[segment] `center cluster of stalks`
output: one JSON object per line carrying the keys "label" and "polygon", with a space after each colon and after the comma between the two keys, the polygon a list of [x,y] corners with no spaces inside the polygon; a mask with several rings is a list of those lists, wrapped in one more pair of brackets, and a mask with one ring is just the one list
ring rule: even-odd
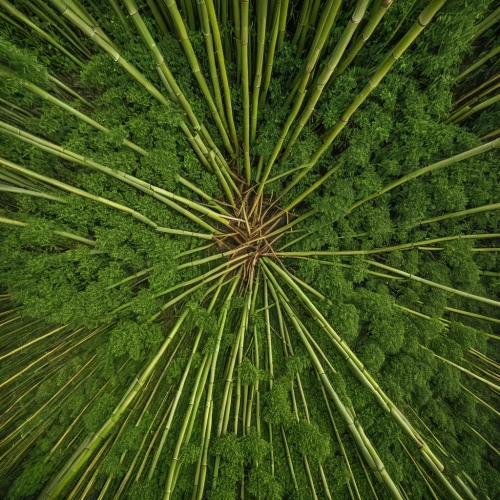
{"label": "center cluster of stalks", "polygon": [[238,262],[242,268],[242,281],[247,286],[255,277],[259,258],[267,256],[277,258],[272,246],[287,233],[289,215],[276,206],[277,200],[272,201],[272,196],[257,196],[255,187],[244,190],[244,185],[241,186],[242,197],[235,206],[231,207],[234,211],[234,217],[230,218],[230,223],[225,232],[214,236],[219,248],[229,257],[229,262]]}

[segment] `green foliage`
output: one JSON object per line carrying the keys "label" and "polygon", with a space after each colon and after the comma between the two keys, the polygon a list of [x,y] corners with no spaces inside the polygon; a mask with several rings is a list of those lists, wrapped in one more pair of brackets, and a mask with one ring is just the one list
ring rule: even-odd
{"label": "green foliage", "polygon": [[[350,498],[355,481],[360,498],[389,497],[382,476],[372,473],[359,444],[363,435],[404,497],[446,496],[441,480],[406,433],[410,427],[444,465],[444,478],[464,497],[458,478],[479,498],[498,498],[500,490],[498,443],[499,238],[483,237],[500,231],[498,210],[425,223],[425,219],[499,202],[498,148],[412,179],[412,172],[484,144],[481,138],[499,127],[499,102],[456,125],[448,121],[466,95],[499,73],[498,56],[463,78],[457,77],[493,47],[499,35],[499,22],[474,39],[475,27],[493,11],[492,1],[448,1],[354,113],[329,148],[318,159],[314,156],[341,116],[430,2],[422,0],[395,1],[352,62],[326,84],[309,121],[299,119],[320,75],[352,17],[355,2],[342,2],[306,87],[305,99],[286,137],[282,129],[302,94],[290,93],[306,70],[307,56],[324,15],[325,2],[309,2],[303,52],[297,51],[301,2],[268,2],[261,84],[256,82],[261,22],[258,14],[265,2],[249,2],[249,45],[241,44],[244,2],[178,2],[179,19],[160,2],[138,2],[138,13],[130,17],[122,3],[67,2],[67,10],[83,9],[82,15],[63,17],[52,3],[13,1],[17,10],[83,63],[82,67],[7,9],[0,10],[0,63],[107,128],[103,133],[65,109],[33,95],[15,79],[0,77],[0,120],[61,147],[64,155],[0,131],[1,156],[36,173],[102,198],[92,200],[0,165],[0,185],[57,196],[63,203],[25,193],[0,190],[0,217],[26,223],[24,227],[0,223],[0,417],[0,489],[8,499],[36,498],[52,479],[62,488],[55,496],[120,497],[133,499],[182,498]],[[251,186],[243,179],[245,142],[243,53],[248,49],[250,113],[255,85],[260,93],[255,140],[249,145]],[[268,213],[255,223],[258,164],[265,169],[281,136],[286,148],[299,120],[304,127],[286,158],[280,149],[261,200]],[[140,15],[180,90],[174,100],[157,71],[161,67],[135,25]],[[206,49],[217,37],[207,35],[201,15],[214,3],[227,75],[214,53],[215,64]],[[214,108],[233,142],[222,76],[227,76],[239,150],[231,157],[214,118]],[[230,205],[221,176],[203,164],[184,132],[204,147],[235,188],[235,206]],[[274,7],[289,8],[272,62]],[[285,207],[333,169],[334,173],[279,219],[269,222],[277,209]],[[174,210],[157,195],[157,187],[199,205]],[[213,279],[212,271],[248,253],[252,254],[236,272]],[[210,240],[189,236],[190,232],[209,234],[188,213],[213,226],[216,235]],[[92,40],[82,35],[85,12],[94,18]],[[77,92],[87,103],[48,81],[49,73]],[[230,215],[228,227],[206,214],[206,208]],[[409,180],[379,196],[380,190],[409,174]],[[213,108],[200,90],[200,77],[215,100]],[[291,189],[289,183],[303,166],[312,166]],[[155,225],[187,232],[183,236],[155,231]],[[282,234],[282,227],[304,214],[311,215]],[[351,50],[366,24],[362,21],[346,51]],[[116,48],[104,53],[104,32]],[[184,311],[189,312],[177,332],[172,329]],[[308,255],[276,255],[285,244],[284,252],[304,252]],[[195,185],[203,196],[182,184],[183,178]],[[127,140],[147,151],[145,155],[127,146]],[[120,173],[108,176],[94,162]],[[181,18],[189,39],[174,25]],[[201,69],[196,72],[188,39]],[[71,161],[72,154],[81,155],[87,163]],[[327,378],[339,399],[328,388],[320,385]],[[272,70],[268,90],[265,81],[266,69]],[[403,417],[385,405],[390,399]],[[202,265],[182,265],[209,257]],[[298,335],[296,319],[308,335]],[[228,259],[218,254],[236,249]]]}

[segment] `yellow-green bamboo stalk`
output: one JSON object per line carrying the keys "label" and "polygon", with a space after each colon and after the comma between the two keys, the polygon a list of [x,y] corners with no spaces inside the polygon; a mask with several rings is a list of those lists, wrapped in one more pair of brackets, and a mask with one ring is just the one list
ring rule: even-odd
{"label": "yellow-green bamboo stalk", "polygon": [[496,84],[488,88],[479,94],[468,101],[460,107],[447,119],[445,123],[449,123],[456,120],[460,119],[462,115],[471,110],[471,107],[479,101],[484,97],[491,93],[500,88],[500,83],[496,83]]}
{"label": "yellow-green bamboo stalk", "polygon": [[305,257],[309,256],[356,255],[366,255],[384,253],[395,251],[415,249],[420,246],[422,247],[436,243],[456,240],[461,239],[483,239],[500,238],[500,233],[492,233],[488,234],[457,235],[424,240],[386,247],[379,248],[375,249],[361,250],[331,251],[314,251],[292,252],[276,252],[276,256],[298,256]]}
{"label": "yellow-green bamboo stalk", "polygon": [[147,78],[130,63],[110,44],[95,31],[91,25],[89,25],[67,6],[63,0],[50,0],[53,5],[58,9],[60,13],[81,30],[85,35],[91,39],[100,47],[104,50],[137,81],[162,104],[168,105],[168,101],[152,84]]}
{"label": "yellow-green bamboo stalk", "polygon": [[[31,82],[18,76],[9,68],[1,64],[0,65],[0,76],[5,76],[16,79],[21,85],[29,91],[37,95],[43,99],[61,108],[97,129],[107,134],[111,133],[111,131],[83,113],[68,105],[62,101],[56,98],[47,92]],[[144,156],[148,154],[146,151],[127,139],[123,139],[122,143]]]}
{"label": "yellow-green bamboo stalk", "polygon": [[334,71],[329,81],[328,86],[331,84],[334,79],[344,72],[364,45],[368,40],[384,16],[387,12],[393,1],[394,0],[378,0],[375,4],[371,12],[370,18],[362,33],[349,50],[344,59]]}
{"label": "yellow-green bamboo stalk", "polygon": [[289,0],[281,0],[280,12],[279,23],[279,27],[277,45],[277,49],[279,50],[283,47],[286,26],[287,16],[288,12]]}
{"label": "yellow-green bamboo stalk", "polygon": [[257,44],[255,68],[255,73],[253,85],[252,102],[251,128],[250,137],[250,143],[253,144],[256,138],[257,122],[258,117],[259,99],[262,81],[264,58],[267,16],[268,6],[268,0],[260,0],[257,4],[257,18],[256,22],[257,26]]}
{"label": "yellow-green bamboo stalk", "polygon": [[266,257],[262,259],[265,265],[269,265],[287,284],[311,313],[314,320],[331,338],[336,348],[346,361],[349,367],[360,381],[375,397],[382,408],[394,418],[396,422],[402,429],[413,441],[421,453],[424,460],[435,473],[441,482],[452,495],[455,498],[460,498],[448,481],[443,473],[444,467],[430,449],[421,436],[419,436],[404,417],[400,411],[380,387],[351,349],[347,345],[343,340],[333,329],[328,322],[292,279],[277,265]]}
{"label": "yellow-green bamboo stalk", "polygon": [[66,204],[67,200],[44,192],[38,191],[34,191],[16,187],[0,184],[0,192],[6,192],[14,194],[23,194],[35,197],[46,199],[51,201],[55,201],[61,203]]}
{"label": "yellow-green bamboo stalk", "polygon": [[215,97],[216,108],[220,116],[225,128],[228,128],[223,106],[222,97],[216,64],[215,59],[214,44],[207,7],[205,0],[197,0],[201,16],[200,16],[208,58],[210,74]]}
{"label": "yellow-green bamboo stalk", "polygon": [[[311,0],[306,0],[302,2],[300,11],[299,16],[297,20],[297,24],[294,35],[291,41],[291,44],[296,46],[303,31],[307,27],[308,23],[308,17],[310,13],[311,5]],[[301,56],[298,50],[296,52],[296,60]]]}
{"label": "yellow-green bamboo stalk", "polygon": [[429,172],[434,171],[485,152],[500,148],[500,138],[478,147],[477,147],[444,160],[438,162],[410,173],[391,183],[374,193],[356,202],[349,207],[348,211],[350,212],[364,203],[379,196],[408,181],[416,178]]}
{"label": "yellow-green bamboo stalk", "polygon": [[299,112],[306,94],[306,88],[313,70],[317,65],[320,55],[336,17],[340,4],[340,0],[329,0],[325,6],[318,30],[314,39],[305,65],[300,77],[298,89],[298,96],[295,98],[294,105],[284,125],[279,138],[263,173],[260,181],[256,203],[263,190],[266,182],[273,166],[284,143],[286,137],[295,119]]}
{"label": "yellow-green bamboo stalk", "polygon": [[[55,235],[63,237],[89,245],[93,247],[97,246],[97,242],[74,234],[63,231],[54,230],[52,231]],[[27,223],[2,217],[0,217],[0,223],[20,227],[25,227],[28,225]]]}
{"label": "yellow-green bamboo stalk", "polygon": [[500,128],[497,129],[489,133],[482,137],[481,138],[482,141],[489,140],[494,137],[500,135]]}
{"label": "yellow-green bamboo stalk", "polygon": [[500,324],[500,319],[498,319],[483,315],[466,311],[453,308],[445,306],[445,311],[476,318],[491,322],[498,323]]}
{"label": "yellow-green bamboo stalk", "polygon": [[42,29],[40,28],[27,17],[23,13],[16,9],[16,7],[6,0],[0,0],[0,7],[6,10],[9,14],[13,16],[38,34],[46,40],[76,64],[83,68],[84,64],[82,61],[67,50]]}
{"label": "yellow-green bamboo stalk", "polygon": [[89,58],[93,55],[78,38],[68,25],[59,17],[46,5],[44,5],[45,12],[38,7],[31,1],[27,0],[26,3],[39,17],[51,25],[65,38],[81,52],[85,57]]}
{"label": "yellow-green bamboo stalk", "polygon": [[[470,108],[467,106],[462,113],[451,122],[454,125],[459,123],[468,118],[475,113],[487,108],[500,101],[500,94],[496,95]],[[500,87],[500,83],[496,87]]]}
{"label": "yellow-green bamboo stalk", "polygon": [[241,0],[241,13],[240,17],[241,23],[240,33],[241,39],[241,65],[242,69],[241,74],[242,99],[243,103],[243,126],[244,148],[244,165],[246,181],[249,185],[251,180],[250,161],[250,106],[249,83],[249,49],[248,45],[249,41],[249,0]]}
{"label": "yellow-green bamboo stalk", "polygon": [[[203,327],[200,327],[197,335],[191,348],[191,353],[187,363],[184,369],[183,374],[179,382],[175,397],[173,401],[171,410],[158,446],[153,457],[149,477],[151,478],[151,472],[155,469],[163,449],[171,427],[181,397],[183,393],[185,383],[189,374],[194,357],[197,351],[200,340],[203,333]],[[219,295],[223,281],[223,276],[219,280],[207,310],[210,313],[213,309]],[[171,463],[171,471],[178,458],[178,454],[177,456],[174,450],[174,457]],[[177,445],[180,451],[180,444]]]}
{"label": "yellow-green bamboo stalk", "polygon": [[500,202],[495,204],[485,205],[478,207],[470,209],[447,214],[440,216],[432,218],[421,220],[418,224],[425,224],[432,223],[451,218],[468,216],[474,214],[479,213],[496,210],[500,210]]}
{"label": "yellow-green bamboo stalk", "polygon": [[458,81],[462,79],[466,76],[473,72],[488,61],[495,56],[500,53],[500,45],[490,50],[486,55],[481,58],[474,64],[469,67],[464,71],[458,75],[456,81]]}
{"label": "yellow-green bamboo stalk", "polygon": [[474,35],[470,41],[474,40],[478,37],[485,31],[495,24],[496,22],[500,20],[500,7],[495,10],[482,21],[475,26],[475,31]]}
{"label": "yellow-green bamboo stalk", "polygon": [[[182,18],[179,11],[175,0],[164,0],[169,12],[178,32],[179,38],[187,57],[193,73],[196,79],[209,108],[225,147],[232,157],[235,157],[235,152],[231,144],[226,130],[223,124],[214,101],[201,70],[199,63],[188,35]],[[133,0],[127,0],[127,3],[131,2]]]}
{"label": "yellow-green bamboo stalk", "polygon": [[338,64],[362,19],[363,19],[369,0],[358,0],[354,12],[345,29],[340,39],[312,89],[307,93],[308,99],[306,105],[301,115],[289,140],[283,156],[283,162],[287,159],[291,151],[293,145],[312,114],[320,98],[325,87]]}
{"label": "yellow-green bamboo stalk", "polygon": [[171,208],[177,211],[202,227],[212,232],[216,232],[215,228],[176,203],[177,202],[183,203],[193,209],[210,217],[227,226],[229,224],[228,220],[204,206],[180,196],[153,185],[120,171],[109,168],[82,156],[21,130],[0,121],[0,133],[6,133],[35,146],[56,156],[70,161],[99,171],[117,179],[142,191],[161,201]]}
{"label": "yellow-green bamboo stalk", "polygon": [[127,22],[116,0],[108,0],[111,5],[112,8],[125,31],[129,36],[131,33]]}
{"label": "yellow-green bamboo stalk", "polygon": [[498,73],[492,77],[469,92],[468,92],[454,102],[457,104],[470,97],[485,87],[494,82],[500,78],[500,73]]}
{"label": "yellow-green bamboo stalk", "polygon": [[92,454],[109,434],[124,412],[135,399],[142,387],[148,380],[157,364],[164,354],[189,313],[187,309],[181,313],[164,342],[155,355],[145,366],[140,376],[136,376],[125,393],[122,399],[108,419],[95,434],[90,435],[86,444],[82,450],[77,450],[77,453],[68,460],[71,465],[63,475],[55,481],[52,481],[45,489],[40,496],[41,499],[48,499],[55,498],[75,476]]}
{"label": "yellow-green bamboo stalk", "polygon": [[53,83],[58,87],[62,89],[71,96],[76,98],[82,102],[86,105],[92,108],[94,107],[94,105],[85,99],[72,89],[56,78],[49,74],[48,77],[49,81]]}
{"label": "yellow-green bamboo stalk", "polygon": [[302,330],[295,314],[285,298],[286,296],[267,266],[263,263],[263,268],[269,278],[270,282],[279,294],[281,303],[286,311],[311,359],[316,370],[325,389],[332,399],[335,406],[344,420],[354,440],[373,471],[378,473],[385,484],[391,497],[403,500],[397,488],[372,444],[369,441],[360,425],[351,416],[332,385],[316,354]]}
{"label": "yellow-green bamboo stalk", "polygon": [[275,0],[274,5],[274,14],[272,26],[271,37],[268,43],[266,65],[264,75],[263,84],[259,100],[259,107],[263,108],[265,104],[271,78],[275,52],[278,35],[281,6],[283,0]]}
{"label": "yellow-green bamboo stalk", "polygon": [[231,97],[231,93],[227,74],[223,48],[215,9],[214,7],[213,0],[205,0],[206,5],[214,39],[217,59],[224,92],[224,101],[227,120],[231,137],[236,154],[239,150],[239,144],[233,115]]}
{"label": "yellow-green bamboo stalk", "polygon": [[351,104],[342,115],[337,123],[327,131],[325,138],[321,146],[303,166],[303,170],[286,186],[282,193],[285,194],[297,184],[314,166],[319,159],[325,152],[349,121],[352,115],[363,103],[371,93],[379,84],[395,63],[403,54],[422,31],[429,23],[437,12],[444,4],[447,0],[431,0],[427,6],[421,13],[415,23],[383,61],[363,90],[359,93]]}
{"label": "yellow-green bamboo stalk", "polygon": [[131,215],[138,220],[156,229],[158,225],[146,217],[130,208],[102,197],[101,196],[97,196],[59,181],[40,174],[24,168],[0,157],[0,163],[6,167],[35,179],[66,191],[105,205]]}
{"label": "yellow-green bamboo stalk", "polygon": [[387,270],[396,274],[404,277],[427,285],[432,287],[441,289],[463,297],[468,298],[482,302],[499,307],[500,307],[500,302],[490,299],[459,290],[443,285],[425,279],[386,265],[384,264],[366,259],[366,262],[371,265]]}

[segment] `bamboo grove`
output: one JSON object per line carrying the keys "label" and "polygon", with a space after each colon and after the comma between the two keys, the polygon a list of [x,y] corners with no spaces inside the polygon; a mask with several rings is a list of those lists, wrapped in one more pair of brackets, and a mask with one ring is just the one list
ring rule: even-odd
{"label": "bamboo grove", "polygon": [[2,498],[130,499],[309,499],[492,499],[500,496],[500,167],[500,9],[494,1],[428,0],[0,0],[0,489]]}

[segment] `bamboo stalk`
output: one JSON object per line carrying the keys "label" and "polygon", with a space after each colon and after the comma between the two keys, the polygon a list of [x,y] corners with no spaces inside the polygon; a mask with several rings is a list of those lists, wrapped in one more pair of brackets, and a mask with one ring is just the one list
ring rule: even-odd
{"label": "bamboo stalk", "polygon": [[327,86],[331,85],[334,79],[344,72],[373,33],[376,28],[383,18],[392,4],[393,0],[379,0],[374,6],[371,12],[370,19],[364,28],[362,33],[349,50],[344,59],[335,70],[332,75]]}
{"label": "bamboo stalk", "polygon": [[426,462],[433,470],[441,482],[454,498],[460,498],[446,478],[443,473],[444,467],[430,449],[421,436],[419,436],[404,417],[400,411],[380,387],[369,373],[361,362],[342,339],[333,329],[320,312],[301,290],[282,269],[273,262],[267,258],[263,258],[263,262],[271,267],[290,287],[311,313],[315,321],[330,337],[334,343],[334,345],[358,379],[375,397],[382,408],[394,418],[396,422],[402,429],[413,441],[421,453],[423,458]]}
{"label": "bamboo stalk", "polygon": [[308,93],[308,99],[304,109],[287,144],[283,157],[283,161],[286,161],[297,138],[311,116],[328,82],[346,50],[348,45],[364,16],[369,0],[358,0],[354,12],[345,29],[341,37],[313,87]]}
{"label": "bamboo stalk", "polygon": [[0,6],[4,9],[10,14],[34,31],[57,49],[66,56],[72,61],[79,66],[83,68],[84,64],[80,59],[75,56],[57,42],[48,34],[34,23],[26,16],[23,13],[16,9],[16,7],[6,0],[0,0]]}
{"label": "bamboo stalk", "polygon": [[366,259],[366,262],[371,265],[384,269],[409,279],[428,285],[432,287],[441,289],[463,297],[468,298],[482,302],[499,307],[500,307],[500,302],[490,299],[459,290],[436,283],[400,270],[386,265],[381,263]]}
{"label": "bamboo stalk", "polygon": [[123,413],[134,400],[144,384],[147,382],[152,372],[172,341],[190,311],[185,309],[179,316],[174,326],[154,357],[146,364],[140,376],[136,376],[112,414],[97,432],[88,438],[88,442],[82,450],[78,450],[70,460],[71,466],[59,479],[51,481],[39,497],[48,499],[56,497],[75,476],[83,466],[93,452],[97,449],[100,444],[109,434]]}
{"label": "bamboo stalk", "polygon": [[156,229],[158,225],[138,212],[125,206],[107,199],[100,196],[97,196],[59,181],[37,173],[17,165],[2,158],[0,158],[0,163],[8,168],[33,178],[69,192],[113,208],[128,214],[140,221]]}
{"label": "bamboo stalk", "polygon": [[322,145],[303,166],[303,170],[286,186],[282,193],[285,194],[297,184],[309,171],[316,163],[329,147],[349,121],[352,115],[364,102],[371,93],[380,83],[395,63],[403,54],[422,31],[427,26],[438,11],[444,4],[447,0],[432,0],[423,11],[422,11],[414,25],[410,29],[387,56],[373,75],[363,90],[359,93],[351,104],[344,112],[337,123],[327,131]]}
{"label": "bamboo stalk", "polygon": [[417,170],[404,176],[397,180],[387,185],[378,191],[356,202],[348,208],[349,212],[350,212],[364,203],[379,196],[408,181],[430,172],[437,170],[485,152],[500,148],[500,138],[486,144],[469,150],[459,154]]}
{"label": "bamboo stalk", "polygon": [[67,93],[73,97],[77,98],[79,100],[83,103],[91,108],[95,107],[94,106],[93,104],[89,102],[72,89],[56,78],[52,76],[49,73],[48,77],[49,81],[53,83],[58,87],[62,89]]}
{"label": "bamboo stalk", "polygon": [[489,60],[495,56],[500,53],[500,45],[490,50],[486,55],[481,58],[475,63],[469,67],[464,71],[458,75],[456,81],[458,81],[462,79],[466,76],[478,69],[478,68],[484,64]]}
{"label": "bamboo stalk", "polygon": [[225,110],[231,137],[236,154],[239,150],[239,146],[233,114],[232,108],[230,87],[227,74],[223,48],[218,24],[214,6],[213,0],[205,0],[211,27],[214,39],[217,59],[224,92],[224,96]]}
{"label": "bamboo stalk", "polygon": [[249,29],[249,0],[242,0],[241,3],[241,52],[241,67],[242,65],[241,79],[243,110],[244,161],[245,176],[247,184],[251,182],[250,159],[250,105],[249,82],[249,48],[248,50],[249,37],[248,33]]}
{"label": "bamboo stalk", "polygon": [[251,121],[250,144],[254,144],[256,137],[259,103],[259,99],[262,81],[264,60],[266,29],[268,5],[268,0],[260,0],[257,4],[257,18],[256,22],[257,26],[257,45],[255,69],[252,97],[252,110]]}
{"label": "bamboo stalk", "polygon": [[500,209],[500,202],[495,204],[485,205],[469,209],[451,213],[436,217],[422,220],[418,223],[421,225],[440,221],[452,218],[459,217],[467,216],[473,214],[496,210]]}
{"label": "bamboo stalk", "polygon": [[[500,94],[496,95],[486,100],[481,103],[476,105],[469,109],[465,108],[465,112],[461,114],[451,122],[455,125],[465,120],[475,113],[483,110],[500,101]],[[500,84],[496,86],[496,87],[500,87]]]}
{"label": "bamboo stalk", "polygon": [[325,5],[320,25],[308,55],[307,62],[301,75],[299,81],[298,90],[299,96],[294,100],[294,105],[284,125],[279,138],[270,157],[262,175],[259,186],[257,199],[262,193],[266,182],[273,166],[283,145],[287,135],[296,117],[305,98],[306,92],[306,88],[313,70],[317,65],[321,51],[325,44],[330,31],[334,23],[340,4],[340,0],[329,0]]}
{"label": "bamboo stalk", "polygon": [[283,0],[274,0],[274,16],[272,24],[271,38],[268,43],[267,54],[267,58],[262,88],[259,99],[259,108],[263,108],[265,104],[271,78],[275,52],[277,43],[280,18],[281,5]]}
{"label": "bamboo stalk", "polygon": [[[203,75],[198,61],[187,33],[184,23],[180,14],[175,0],[164,0],[173,21],[177,29],[179,38],[187,57],[193,73],[196,79],[209,108],[225,147],[231,156],[235,158],[235,152],[231,144],[226,130],[223,124],[212,96],[209,90]],[[133,0],[126,0],[127,4],[132,4]]]}
{"label": "bamboo stalk", "polygon": [[[54,230],[52,231],[55,235],[67,238],[95,247],[97,246],[97,242],[74,234],[63,231]],[[20,227],[25,227],[29,224],[23,222],[2,217],[0,217],[0,223],[7,224]]]}
{"label": "bamboo stalk", "polygon": [[[77,110],[58,99],[54,97],[46,91],[32,83],[18,76],[11,70],[5,66],[0,64],[0,76],[6,76],[17,79],[20,84],[29,91],[37,95],[43,99],[61,108],[97,129],[102,132],[110,135],[111,131],[83,113]],[[146,151],[127,139],[123,139],[122,143],[144,156],[148,155]]]}
{"label": "bamboo stalk", "polygon": [[152,196],[204,228],[212,232],[216,232],[215,228],[176,203],[177,201],[186,205],[210,217],[227,226],[229,225],[228,220],[204,206],[185,198],[153,185],[120,171],[109,168],[89,159],[65,149],[50,142],[11,126],[5,123],[0,121],[0,133],[5,133],[10,134],[21,140],[37,147],[54,155],[80,165],[92,168],[117,179],[135,188]]}

